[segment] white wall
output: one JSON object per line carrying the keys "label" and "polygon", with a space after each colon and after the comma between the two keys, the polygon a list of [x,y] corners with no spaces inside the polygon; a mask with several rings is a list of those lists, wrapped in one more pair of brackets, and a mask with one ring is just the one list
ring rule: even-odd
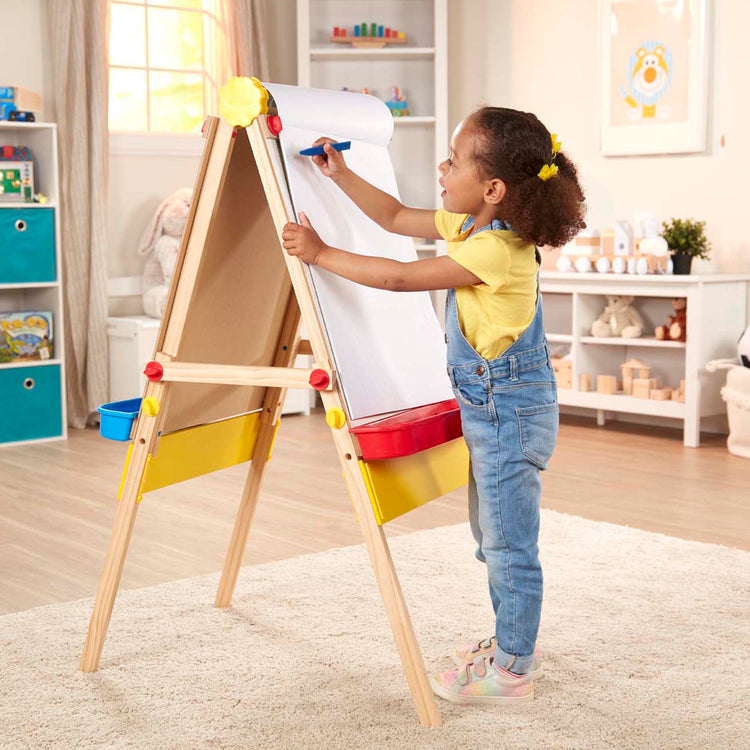
{"label": "white wall", "polygon": [[[564,147],[578,163],[586,187],[589,206],[588,224],[603,229],[619,218],[632,219],[636,209],[652,209],[661,219],[672,216],[704,218],[714,247],[714,262],[697,265],[708,270],[750,271],[750,243],[744,220],[750,153],[746,135],[750,118],[750,99],[747,95],[750,62],[745,33],[750,26],[750,3],[737,0],[716,0],[713,16],[712,82],[709,121],[709,150],[703,154],[687,156],[606,158],[597,154],[597,2],[576,0],[449,0],[449,59],[450,113],[451,127],[478,104],[487,103],[534,111],[561,139]],[[109,227],[110,231],[109,273],[113,276],[139,273],[142,261],[135,253],[140,236],[159,200],[176,188],[193,183],[198,157],[111,156],[110,161]],[[41,0],[0,0],[0,28],[24,28],[25,34],[5,34],[0,49],[0,83],[24,85],[47,96]],[[273,1],[268,37],[273,79],[288,84],[296,81],[296,4],[294,0]]]}
{"label": "white wall", "polygon": [[[486,7],[510,7],[510,33],[505,37],[509,47],[488,48],[484,61],[487,69],[509,65],[510,76],[487,76],[486,96],[491,103],[535,112],[551,131],[558,133],[563,145],[577,163],[584,178],[589,207],[588,225],[604,230],[618,217],[632,221],[636,209],[651,209],[661,220],[673,216],[706,219],[707,233],[714,246],[713,263],[698,262],[696,269],[740,272],[750,270],[750,236],[744,220],[750,153],[747,135],[750,118],[750,99],[747,94],[750,65],[747,31],[750,26],[750,3],[737,0],[718,0],[714,3],[709,122],[709,147],[706,153],[693,155],[637,157],[603,157],[598,154],[597,72],[598,2],[574,0],[520,0],[497,3],[487,0]],[[472,101],[461,102],[468,108]]]}
{"label": "white wall", "polygon": [[0,86],[21,86],[44,96],[47,88],[46,61],[43,51],[44,43],[42,5],[43,0],[0,0],[0,28],[2,35],[0,45]]}

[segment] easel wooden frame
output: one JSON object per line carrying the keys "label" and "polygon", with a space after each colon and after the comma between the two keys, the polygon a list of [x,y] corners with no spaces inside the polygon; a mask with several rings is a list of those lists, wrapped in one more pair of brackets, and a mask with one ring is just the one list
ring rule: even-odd
{"label": "easel wooden frame", "polygon": [[[83,672],[97,671],[139,503],[145,487],[147,467],[158,448],[167,419],[174,382],[215,382],[266,386],[262,400],[259,427],[242,496],[215,601],[217,608],[230,606],[287,387],[300,386],[309,373],[290,370],[301,348],[312,353],[315,369],[334,373],[326,341],[303,264],[280,249],[283,225],[295,218],[289,215],[274,169],[266,138],[272,137],[262,114],[246,130],[252,152],[262,182],[281,253],[292,282],[271,369],[215,366],[174,361],[185,336],[185,324],[203,257],[209,227],[216,214],[216,203],[223,187],[236,140],[243,131],[215,118],[209,118],[204,127],[205,146],[198,174],[195,193],[154,358],[163,368],[163,379],[148,381],[143,401],[150,404],[150,411],[142,409],[135,427],[131,451],[122,484],[119,504],[91,619],[80,666]],[[330,428],[359,523],[421,725],[439,727],[442,720],[432,690],[382,526],[378,523],[360,466],[358,445],[347,429]],[[326,389],[320,391],[326,412],[343,411],[343,397],[334,376]],[[310,341],[300,342],[299,322],[303,322]]]}

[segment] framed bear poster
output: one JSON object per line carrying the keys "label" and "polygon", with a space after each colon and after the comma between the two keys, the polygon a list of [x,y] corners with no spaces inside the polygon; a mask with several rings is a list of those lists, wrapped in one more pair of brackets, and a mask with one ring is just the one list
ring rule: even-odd
{"label": "framed bear poster", "polygon": [[708,0],[600,0],[600,148],[603,155],[665,154],[703,151],[706,147],[708,76]]}

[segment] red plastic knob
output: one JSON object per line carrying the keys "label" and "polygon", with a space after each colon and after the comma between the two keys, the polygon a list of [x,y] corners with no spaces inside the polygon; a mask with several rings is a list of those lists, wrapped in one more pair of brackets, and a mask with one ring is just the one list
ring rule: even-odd
{"label": "red plastic knob", "polygon": [[320,391],[326,389],[330,383],[330,379],[328,374],[325,370],[317,369],[312,371],[309,381],[310,385],[315,389]]}
{"label": "red plastic knob", "polygon": [[281,132],[283,128],[282,124],[281,119],[278,115],[272,115],[267,117],[267,125],[269,130],[273,135],[277,136]]}
{"label": "red plastic knob", "polygon": [[150,381],[160,381],[163,376],[163,368],[161,364],[155,361],[151,361],[145,366],[144,373]]}

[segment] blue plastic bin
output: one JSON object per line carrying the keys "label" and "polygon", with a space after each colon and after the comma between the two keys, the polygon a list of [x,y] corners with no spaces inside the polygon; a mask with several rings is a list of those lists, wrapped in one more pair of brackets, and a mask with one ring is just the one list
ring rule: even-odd
{"label": "blue plastic bin", "polygon": [[101,416],[100,425],[100,435],[105,438],[120,441],[129,441],[132,425],[140,410],[142,398],[135,398],[102,405],[98,407],[98,411]]}

